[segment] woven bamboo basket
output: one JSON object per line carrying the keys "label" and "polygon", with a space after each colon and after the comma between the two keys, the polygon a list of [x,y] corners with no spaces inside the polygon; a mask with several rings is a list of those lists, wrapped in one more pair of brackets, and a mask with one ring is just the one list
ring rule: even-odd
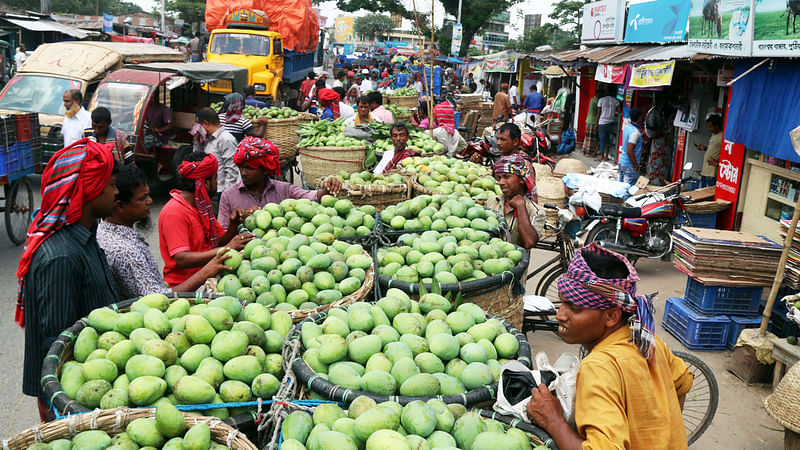
{"label": "woven bamboo basket", "polygon": [[545,164],[533,163],[534,170],[537,178],[551,177],[553,174],[552,170],[549,165]]}
{"label": "woven bamboo basket", "polygon": [[298,149],[303,172],[306,180],[310,182],[322,177],[344,171],[348,173],[358,172],[363,170],[363,166],[366,155],[366,146],[350,147],[324,147],[302,147]]}
{"label": "woven bamboo basket", "polygon": [[383,98],[389,100],[384,103],[393,105],[402,106],[410,108],[415,108],[418,104],[419,100],[417,96],[388,96]]}
{"label": "woven bamboo basket", "polygon": [[[545,220],[549,223],[554,224],[558,224],[558,212],[551,209],[545,209],[544,204],[552,204],[564,209],[566,205],[567,199],[564,184],[560,178],[552,177],[537,177],[538,206],[545,210]],[[556,231],[546,227],[541,238],[546,238],[556,234]]]}
{"label": "woven bamboo basket", "polygon": [[553,170],[553,176],[560,178],[569,173],[574,173],[587,174],[587,168],[585,164],[581,161],[577,159],[573,158],[563,158],[557,162],[555,167]]}
{"label": "woven bamboo basket", "polygon": [[764,405],[766,412],[775,420],[784,427],[796,433],[800,433],[800,364],[794,364],[787,372],[772,393],[765,398]]}
{"label": "woven bamboo basket", "polygon": [[[90,413],[75,415],[48,423],[38,425],[22,432],[14,437],[3,442],[3,448],[11,450],[23,450],[36,443],[47,443],[59,439],[70,439],[80,432],[92,430],[102,430],[112,436],[125,432],[126,428],[130,422],[140,418],[155,418],[155,408],[132,409],[121,407],[108,410],[96,410]],[[183,413],[188,428],[201,424],[207,424],[210,428],[212,441],[229,447],[235,450],[257,450],[256,446],[242,433],[216,418],[200,416]]]}
{"label": "woven bamboo basket", "polygon": [[[384,185],[366,185],[342,184],[342,189],[336,197],[349,199],[355,205],[374,205],[377,211],[382,211],[386,206],[399,203],[410,198],[411,186],[409,179],[404,176],[404,184]],[[326,176],[315,180],[315,184],[317,188],[321,188],[327,178]]]}
{"label": "woven bamboo basket", "polygon": [[280,153],[279,157],[282,165],[296,157],[299,139],[297,132],[300,123],[299,116],[283,119],[273,119],[268,121],[265,130],[264,138],[273,142],[278,148]]}

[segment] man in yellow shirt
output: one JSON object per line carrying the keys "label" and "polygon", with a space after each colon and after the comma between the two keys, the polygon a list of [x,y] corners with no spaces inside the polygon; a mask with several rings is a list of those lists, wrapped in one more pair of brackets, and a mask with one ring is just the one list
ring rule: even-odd
{"label": "man in yellow shirt", "polygon": [[576,431],[565,420],[558,400],[542,384],[532,390],[532,398],[527,407],[528,415],[551,435],[560,449],[687,449],[687,442],[681,410],[686,393],[691,389],[693,376],[681,359],[674,356],[661,340],[654,335],[653,307],[649,296],[636,296],[637,274],[632,265],[622,256],[592,243],[577,252],[567,271],[557,282],[562,304],[556,316],[559,323],[559,333],[566,342],[581,344],[586,355],[581,361],[576,383],[575,414]]}
{"label": "man in yellow shirt", "polygon": [[694,146],[699,150],[705,152],[702,170],[701,171],[701,187],[714,186],[718,168],[721,151],[723,126],[722,116],[716,113],[712,113],[707,116],[706,121],[709,130],[712,134],[708,141],[708,145],[698,144]]}

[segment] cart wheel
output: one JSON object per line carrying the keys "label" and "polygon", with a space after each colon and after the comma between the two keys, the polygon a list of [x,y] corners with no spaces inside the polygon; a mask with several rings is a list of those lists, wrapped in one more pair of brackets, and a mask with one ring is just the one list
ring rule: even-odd
{"label": "cart wheel", "polygon": [[5,220],[7,232],[10,239],[15,245],[20,245],[25,242],[28,228],[31,222],[31,214],[34,209],[34,196],[32,188],[26,177],[23,177],[11,183],[5,203]]}

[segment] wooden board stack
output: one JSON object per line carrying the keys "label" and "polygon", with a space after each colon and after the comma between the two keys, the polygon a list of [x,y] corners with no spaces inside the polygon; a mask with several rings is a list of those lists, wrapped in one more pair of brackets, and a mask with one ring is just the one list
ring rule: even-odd
{"label": "wooden board stack", "polygon": [[482,101],[482,94],[461,94],[460,99],[456,101],[457,105],[457,110],[463,114],[471,110],[480,111],[481,107],[480,105]]}
{"label": "wooden board stack", "polygon": [[[788,257],[784,275],[783,285],[796,290],[800,290],[800,230],[796,229],[793,236],[792,245]],[[789,228],[790,222],[789,220],[781,220],[778,226],[779,232],[784,240]]]}
{"label": "wooden board stack", "polygon": [[683,227],[673,232],[674,246],[673,263],[676,268],[704,284],[741,287],[770,286],[775,278],[783,246],[765,237],[750,233],[690,227]]}

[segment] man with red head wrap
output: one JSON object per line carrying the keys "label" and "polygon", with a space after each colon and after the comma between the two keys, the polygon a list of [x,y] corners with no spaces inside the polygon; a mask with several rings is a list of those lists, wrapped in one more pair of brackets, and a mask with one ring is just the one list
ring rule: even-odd
{"label": "man with red head wrap", "polygon": [[[96,240],[96,220],[112,215],[116,193],[112,144],[103,145],[86,139],[82,139],[54,154],[43,173],[41,188],[41,208],[29,228],[27,238],[17,271],[18,291],[15,321],[25,328],[25,354],[23,378],[23,394],[38,397],[42,394],[41,376],[42,363],[50,346],[61,332],[95,309],[116,302],[118,298],[117,289],[105,257]],[[47,399],[39,398],[39,409],[42,420],[48,420]]]}
{"label": "man with red head wrap", "polygon": [[318,98],[323,111],[320,118],[322,120],[334,120],[340,118],[340,113],[339,102],[341,98],[339,94],[332,89],[324,88],[318,92]]}
{"label": "man with red head wrap", "polygon": [[246,137],[239,145],[233,160],[241,173],[241,181],[226,189],[223,193],[220,200],[220,222],[226,227],[232,212],[238,209],[249,211],[261,208],[268,203],[278,203],[287,198],[299,199],[304,198],[318,202],[324,194],[337,194],[341,188],[341,181],[331,176],[322,188],[317,190],[305,190],[292,184],[272,179],[280,175],[279,150],[271,141],[265,139],[250,137]]}
{"label": "man with red head wrap", "polygon": [[234,210],[228,215],[229,226],[225,229],[217,220],[211,205],[210,195],[217,190],[217,173],[218,165],[214,155],[207,155],[201,152],[193,152],[177,168],[179,176],[176,180],[176,189],[170,192],[170,199],[162,209],[158,221],[160,250],[164,264],[164,281],[171,287],[181,284],[216,256],[219,247],[226,246],[236,250],[242,249],[254,236],[249,233],[235,234],[245,215],[243,210]]}

